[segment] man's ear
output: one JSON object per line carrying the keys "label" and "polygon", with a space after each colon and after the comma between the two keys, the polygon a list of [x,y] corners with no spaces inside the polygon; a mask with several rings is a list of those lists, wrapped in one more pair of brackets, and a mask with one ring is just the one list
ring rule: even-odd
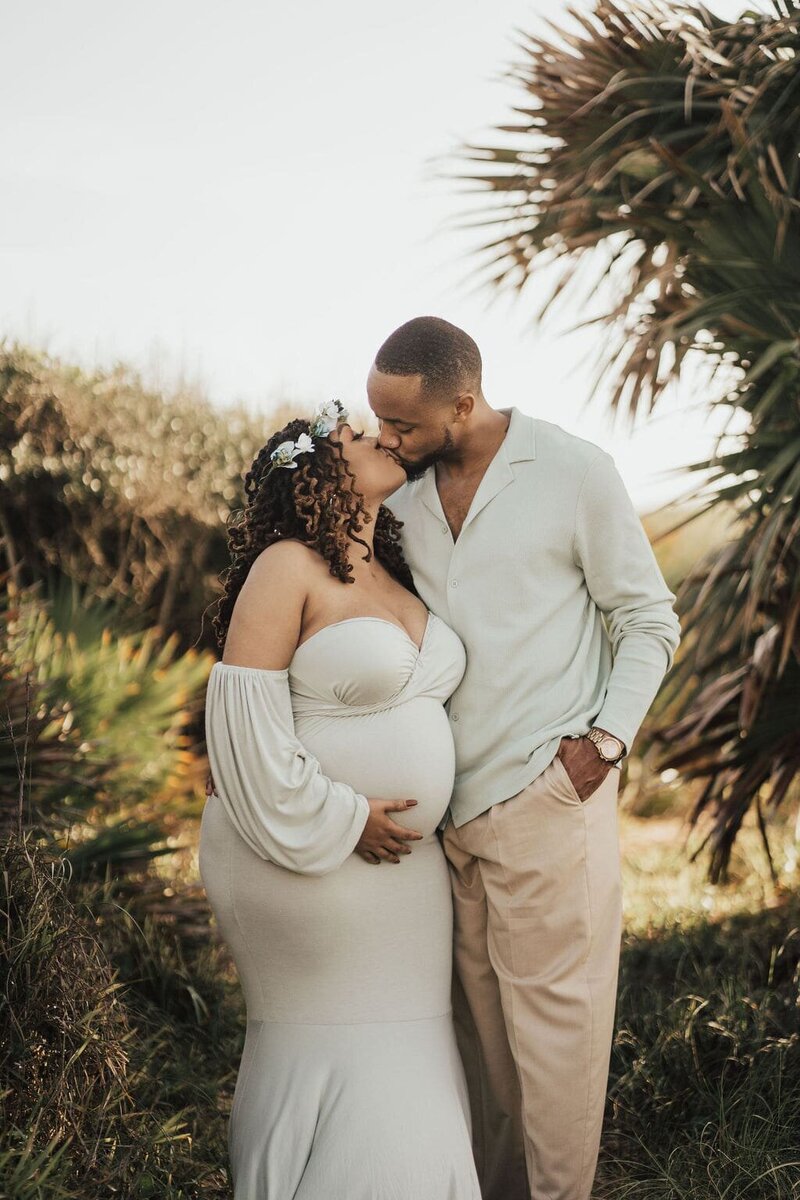
{"label": "man's ear", "polygon": [[474,410],[476,399],[475,394],[471,391],[463,391],[456,396],[453,403],[454,413],[454,419],[458,422],[462,422],[466,421]]}

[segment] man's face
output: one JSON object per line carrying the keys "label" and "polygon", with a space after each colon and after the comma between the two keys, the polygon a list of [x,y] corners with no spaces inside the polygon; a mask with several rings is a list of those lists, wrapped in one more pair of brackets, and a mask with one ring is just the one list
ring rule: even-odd
{"label": "man's face", "polygon": [[381,372],[372,364],[367,381],[367,393],[370,406],[379,424],[378,444],[392,454],[406,473],[408,480],[418,479],[435,462],[451,460],[458,457],[449,423],[454,415],[454,409],[449,405],[423,398],[422,375],[389,375]]}

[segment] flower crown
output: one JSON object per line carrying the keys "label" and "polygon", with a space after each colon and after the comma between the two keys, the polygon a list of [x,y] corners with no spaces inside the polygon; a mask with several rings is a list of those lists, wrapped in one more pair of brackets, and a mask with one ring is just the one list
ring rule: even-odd
{"label": "flower crown", "polygon": [[347,419],[349,413],[338,399],[319,403],[312,416],[310,422],[309,433],[302,433],[296,441],[287,440],[281,443],[270,455],[272,465],[267,473],[267,478],[275,468],[297,469],[296,458],[298,454],[314,452],[314,438],[327,436],[340,422]]}

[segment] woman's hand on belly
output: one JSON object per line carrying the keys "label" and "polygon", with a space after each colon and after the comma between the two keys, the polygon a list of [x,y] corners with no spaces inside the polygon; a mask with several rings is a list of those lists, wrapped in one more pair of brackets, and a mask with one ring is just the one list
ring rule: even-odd
{"label": "woman's hand on belly", "polygon": [[379,865],[382,860],[400,863],[399,854],[411,854],[411,848],[406,845],[406,841],[422,839],[423,834],[398,823],[389,816],[390,812],[404,811],[417,805],[417,800],[385,800],[368,798],[370,813],[361,836],[355,848],[356,852],[369,863]]}

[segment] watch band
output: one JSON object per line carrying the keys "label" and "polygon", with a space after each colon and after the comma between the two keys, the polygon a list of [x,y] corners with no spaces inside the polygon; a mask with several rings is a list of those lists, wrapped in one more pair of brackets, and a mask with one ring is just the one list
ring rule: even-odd
{"label": "watch band", "polygon": [[[620,764],[621,760],[626,755],[626,748],[625,744],[622,740],[611,734],[596,727],[592,727],[585,736],[593,743],[601,759],[608,764],[616,766]],[[602,743],[608,740],[620,747],[620,751],[615,755],[610,755],[605,752],[602,747]]]}

